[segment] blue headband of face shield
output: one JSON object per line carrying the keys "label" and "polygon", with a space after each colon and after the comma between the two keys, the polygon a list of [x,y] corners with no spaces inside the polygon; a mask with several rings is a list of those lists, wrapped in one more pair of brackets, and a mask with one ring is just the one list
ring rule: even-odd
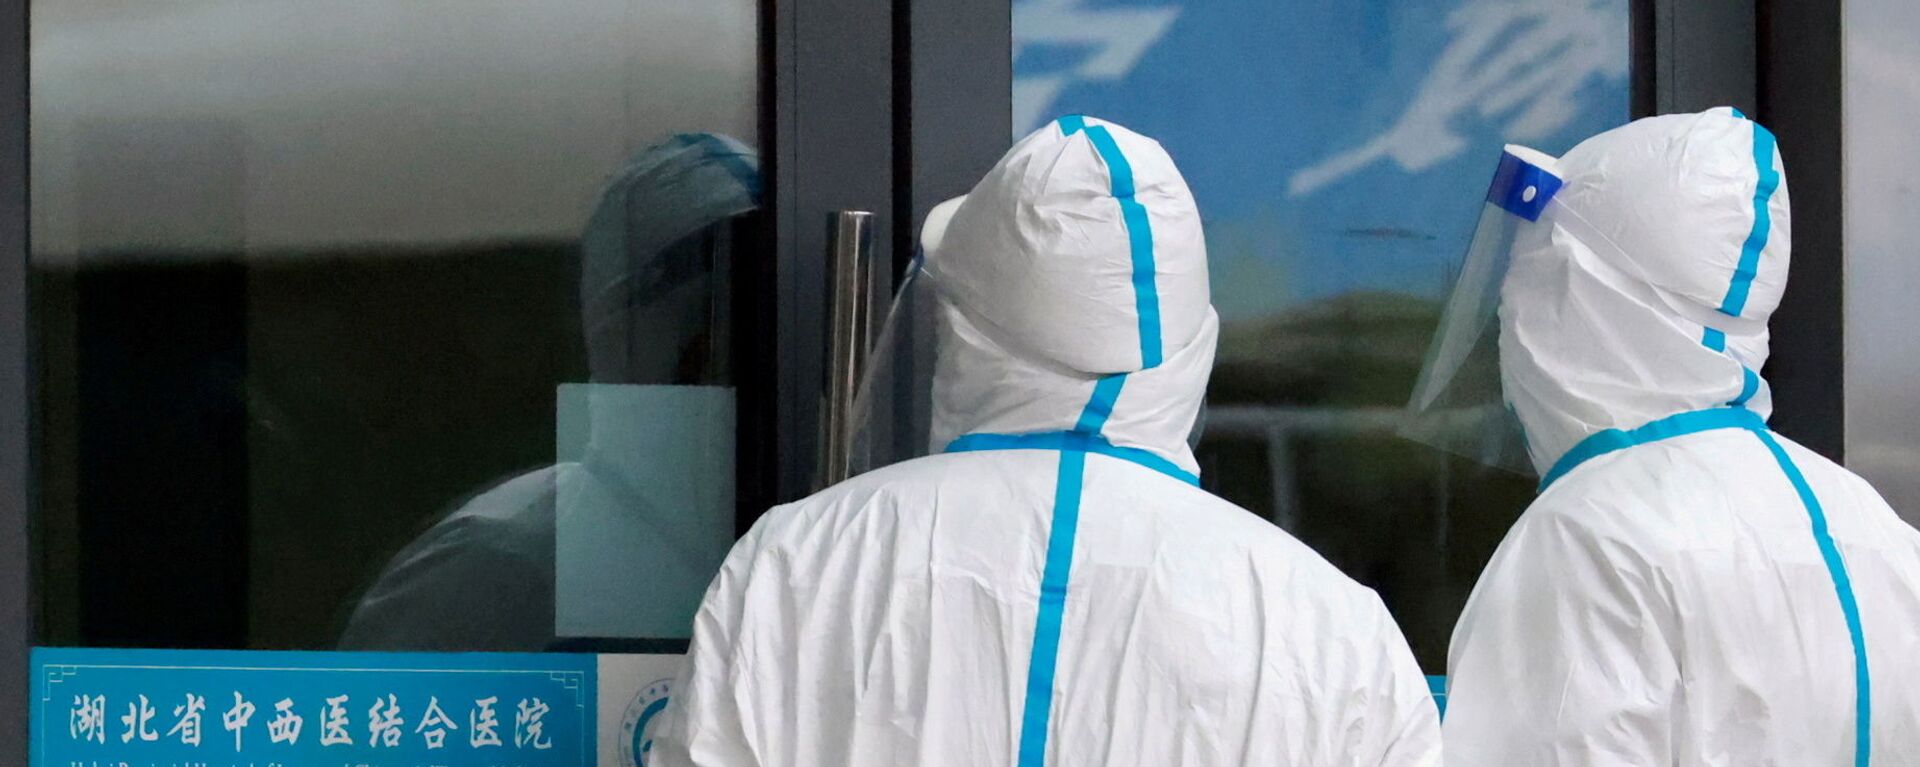
{"label": "blue headband of face shield", "polygon": [[1492,466],[1530,476],[1534,471],[1520,424],[1504,396],[1499,360],[1499,304],[1502,290],[1520,233],[1549,216],[1563,180],[1556,174],[1554,158],[1531,149],[1510,145],[1504,150],[1495,169],[1472,240],[1460,264],[1399,430],[1403,437]]}

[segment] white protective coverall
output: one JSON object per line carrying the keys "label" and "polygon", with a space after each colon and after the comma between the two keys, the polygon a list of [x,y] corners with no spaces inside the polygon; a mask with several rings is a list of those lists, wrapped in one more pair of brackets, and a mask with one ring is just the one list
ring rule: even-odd
{"label": "white protective coverall", "polygon": [[1436,706],[1402,636],[1380,600],[1277,527],[1199,489],[1187,437],[1199,409],[1215,351],[1218,321],[1210,305],[1202,225],[1189,190],[1166,152],[1155,141],[1098,120],[1070,116],[1021,140],[967,196],[937,208],[923,235],[926,274],[939,296],[932,439],[945,453],[881,468],[767,513],[731,552],[698,614],[690,655],[653,748],[655,765],[1438,765]]}
{"label": "white protective coverall", "polygon": [[1768,355],[1767,323],[1788,280],[1788,194],[1771,133],[1724,107],[1706,113],[1648,118],[1593,137],[1559,160],[1561,203],[1579,216],[1548,216],[1518,239],[1500,301],[1500,362],[1506,395],[1520,417],[1545,488],[1500,545],[1477,585],[1452,638],[1446,733],[1449,765],[1464,767],[1584,765],[1824,765],[1920,765],[1920,533],[1901,521],[1866,481],[1766,428],[1772,400],[1759,371]]}

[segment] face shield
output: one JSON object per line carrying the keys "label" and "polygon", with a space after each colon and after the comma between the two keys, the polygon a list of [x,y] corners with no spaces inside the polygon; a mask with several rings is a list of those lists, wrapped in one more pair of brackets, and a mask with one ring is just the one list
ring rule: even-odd
{"label": "face shield", "polygon": [[1509,145],[1503,152],[1477,226],[1417,380],[1400,432],[1407,438],[1499,468],[1525,474],[1534,472],[1519,421],[1504,395],[1499,357],[1501,293],[1517,249],[1546,236],[1552,217],[1566,211],[1552,203],[1562,184],[1552,157],[1524,147]]}
{"label": "face shield", "polygon": [[850,423],[851,473],[857,474],[938,452],[942,446],[931,445],[934,368],[938,303],[933,277],[924,269],[927,250],[936,248],[962,198],[942,203],[929,214],[916,255],[900,279],[870,353],[857,390]]}

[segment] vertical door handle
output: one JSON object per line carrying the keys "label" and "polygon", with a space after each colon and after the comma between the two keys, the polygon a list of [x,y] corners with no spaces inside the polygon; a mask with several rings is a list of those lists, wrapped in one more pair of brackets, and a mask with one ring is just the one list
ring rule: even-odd
{"label": "vertical door handle", "polygon": [[848,478],[851,473],[855,398],[867,364],[867,357],[874,332],[874,306],[877,283],[886,273],[873,257],[873,213],[866,211],[844,210],[830,214],[828,246],[829,302],[828,354],[825,397],[821,422],[822,447],[817,485],[824,488]]}

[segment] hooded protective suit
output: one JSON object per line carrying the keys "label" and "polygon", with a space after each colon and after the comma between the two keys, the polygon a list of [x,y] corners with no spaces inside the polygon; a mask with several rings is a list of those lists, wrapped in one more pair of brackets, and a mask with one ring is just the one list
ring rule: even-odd
{"label": "hooded protective suit", "polygon": [[1519,234],[1501,293],[1499,362],[1506,396],[1523,424],[1544,490],[1511,530],[1482,574],[1452,638],[1446,734],[1450,766],[1587,765],[1920,765],[1920,533],[1903,523],[1864,480],[1766,428],[1770,393],[1759,372],[1768,354],[1767,322],[1788,280],[1788,193],[1772,136],[1762,127],[1726,109],[1645,119],[1587,140],[1558,161],[1561,213],[1549,212]]}
{"label": "hooded protective suit", "polygon": [[925,271],[939,298],[931,432],[943,453],[878,469],[769,513],[735,546],[700,607],[690,654],[652,751],[654,765],[1437,765],[1437,711],[1404,640],[1379,599],[1272,525],[1199,489],[1187,437],[1199,409],[1217,341],[1200,221],[1185,183],[1160,145],[1117,126],[1072,116],[1022,139],[966,197],[937,208],[923,236]]}

